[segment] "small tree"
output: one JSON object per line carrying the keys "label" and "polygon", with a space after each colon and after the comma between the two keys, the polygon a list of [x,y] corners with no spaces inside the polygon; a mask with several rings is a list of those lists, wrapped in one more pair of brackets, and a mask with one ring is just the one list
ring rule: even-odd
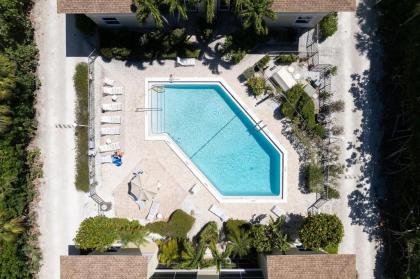
{"label": "small tree", "polygon": [[261,77],[258,77],[254,76],[249,79],[248,79],[247,83],[246,83],[251,92],[256,96],[258,96],[264,93],[268,90],[270,89],[266,84],[265,79]]}
{"label": "small tree", "polygon": [[301,241],[306,248],[315,249],[324,248],[330,245],[337,246],[341,241],[343,237],[344,233],[343,226],[339,218],[335,215],[320,213],[322,214],[310,215],[305,219],[299,232],[299,236]]}
{"label": "small tree", "polygon": [[176,239],[170,239],[166,241],[160,241],[158,242],[159,250],[159,262],[164,264],[168,267],[179,261],[180,255],[180,248],[178,244],[178,240]]}
{"label": "small tree", "polygon": [[243,19],[243,23],[245,28],[253,27],[253,28],[258,35],[264,35],[268,34],[268,29],[265,21],[268,18],[273,20],[277,16],[271,8],[273,1],[271,0],[260,0],[258,1],[245,1],[239,14],[242,19]]}
{"label": "small tree", "polygon": [[92,250],[105,251],[118,239],[118,235],[113,223],[112,219],[104,216],[97,216],[95,217],[87,218],[81,223],[74,240],[76,245],[83,250]]}
{"label": "small tree", "polygon": [[287,241],[287,235],[283,232],[282,227],[285,221],[284,217],[280,217],[275,220],[271,218],[268,225],[263,225],[259,224],[252,227],[251,231],[253,247],[260,253],[271,253],[274,249],[278,249],[282,252],[285,253],[290,247]]}
{"label": "small tree", "polygon": [[220,252],[218,250],[215,243],[212,243],[209,248],[212,254],[213,259],[213,263],[216,267],[217,272],[220,272],[221,268],[230,264],[230,260],[229,257],[231,253],[231,249],[230,246],[227,246],[225,250],[226,251]]}

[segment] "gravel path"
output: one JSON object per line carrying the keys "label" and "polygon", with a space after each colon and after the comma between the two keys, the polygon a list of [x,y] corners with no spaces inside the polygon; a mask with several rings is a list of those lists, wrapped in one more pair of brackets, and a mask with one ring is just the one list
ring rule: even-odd
{"label": "gravel path", "polygon": [[68,245],[72,244],[75,232],[80,222],[90,211],[91,207],[86,204],[89,200],[86,194],[77,192],[74,185],[75,168],[74,153],[74,129],[61,129],[56,127],[56,123],[72,124],[74,120],[74,107],[75,95],[72,79],[76,63],[87,58],[67,57],[66,36],[75,44],[79,43],[76,36],[66,33],[66,15],[57,15],[56,1],[46,0],[36,1],[32,16],[35,26],[35,34],[40,53],[40,62],[38,72],[42,85],[38,93],[37,104],[38,119],[39,123],[36,143],[41,149],[44,165],[43,169],[44,173],[43,183],[41,189],[41,200],[39,206],[40,244],[43,255],[43,265],[40,272],[40,278],[59,278],[59,255],[68,255]]}

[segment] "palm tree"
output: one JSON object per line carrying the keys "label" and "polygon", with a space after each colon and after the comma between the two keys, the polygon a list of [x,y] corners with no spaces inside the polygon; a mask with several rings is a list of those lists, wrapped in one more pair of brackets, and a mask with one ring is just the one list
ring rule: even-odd
{"label": "palm tree", "polygon": [[214,21],[215,15],[216,4],[216,0],[206,0],[206,17],[207,23],[212,23]]}
{"label": "palm tree", "polygon": [[248,255],[252,245],[251,244],[252,239],[249,236],[249,232],[247,232],[241,229],[241,230],[232,234],[228,235],[229,245],[233,256],[243,257],[247,255]]}
{"label": "palm tree", "polygon": [[233,0],[233,10],[236,14],[240,14],[240,12],[241,12],[244,5],[247,0]]}
{"label": "palm tree", "polygon": [[225,252],[224,250],[221,254],[217,248],[215,243],[211,243],[209,248],[210,248],[212,255],[213,259],[213,263],[216,267],[217,272],[220,272],[222,266],[227,266],[230,264],[230,260],[229,257],[231,254],[231,249],[233,249],[229,246],[226,247]]}
{"label": "palm tree", "polygon": [[9,106],[5,105],[0,105],[0,133],[4,132],[12,123],[12,118],[10,117],[11,111]]}
{"label": "palm tree", "polygon": [[0,194],[0,241],[11,242],[15,240],[18,235],[24,232],[24,228],[22,222],[19,218],[14,218],[10,219],[6,218],[5,213],[1,207],[2,206],[3,194]]}
{"label": "palm tree", "polygon": [[164,18],[161,14],[159,8],[159,3],[155,0],[134,0],[134,2],[137,8],[136,13],[136,17],[139,22],[143,23],[147,22],[146,21],[150,14],[153,18],[157,27],[162,29],[164,20]]}
{"label": "palm tree", "polygon": [[184,269],[196,269],[201,267],[205,267],[205,263],[203,263],[203,258],[206,248],[206,247],[205,243],[200,243],[196,246],[194,247],[193,243],[188,240],[184,240],[183,244],[183,248],[184,248],[181,254],[181,263],[177,265],[177,268]]}
{"label": "palm tree", "polygon": [[181,17],[183,20],[187,20],[188,19],[187,12],[185,4],[183,0],[164,0],[164,3],[168,5],[169,7],[169,11],[172,16],[176,13],[178,14],[178,22]]}
{"label": "palm tree", "polygon": [[120,240],[123,247],[127,247],[130,243],[134,244],[137,248],[139,248],[144,244],[149,242],[146,238],[149,233],[146,229],[142,229],[134,232],[128,231],[124,231],[119,233]]}
{"label": "palm tree", "polygon": [[241,10],[239,15],[243,19],[243,23],[245,28],[253,27],[255,31],[258,35],[264,35],[268,33],[268,29],[266,25],[265,18],[275,19],[275,13],[271,9],[272,3],[273,5],[273,0],[246,0],[243,4],[242,10]]}
{"label": "palm tree", "polygon": [[270,233],[270,237],[272,240],[272,249],[277,249],[281,251],[284,255],[290,248],[290,244],[289,246],[287,234],[284,233],[282,228],[285,222],[285,218],[286,217],[282,216],[275,220],[271,218],[268,225],[268,230]]}

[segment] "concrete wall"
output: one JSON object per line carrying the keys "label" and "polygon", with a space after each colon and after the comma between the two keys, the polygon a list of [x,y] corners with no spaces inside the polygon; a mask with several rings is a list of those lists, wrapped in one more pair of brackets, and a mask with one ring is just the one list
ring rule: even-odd
{"label": "concrete wall", "polygon": [[[295,27],[310,28],[315,26],[321,19],[329,13],[277,13],[277,15],[274,21],[269,19],[267,21],[267,25],[270,27]],[[309,22],[305,23],[302,23],[296,22],[299,18],[299,16],[301,20],[307,18]]]}
{"label": "concrete wall", "polygon": [[[154,22],[151,16],[147,19],[145,24],[141,24],[137,22],[134,12],[130,14],[85,14],[89,17],[99,26],[105,28],[154,28]],[[267,19],[267,25],[272,28],[279,27],[295,27],[310,28],[315,26],[327,13],[309,13],[305,14],[299,13],[278,13],[275,20]],[[114,18],[118,20],[119,24],[107,24],[104,18]],[[198,13],[202,13],[205,17],[205,5],[201,3],[198,7]],[[310,18],[307,23],[302,23],[296,22],[300,17],[304,18],[308,17]],[[175,19],[168,16],[168,19],[171,23],[176,21]]]}

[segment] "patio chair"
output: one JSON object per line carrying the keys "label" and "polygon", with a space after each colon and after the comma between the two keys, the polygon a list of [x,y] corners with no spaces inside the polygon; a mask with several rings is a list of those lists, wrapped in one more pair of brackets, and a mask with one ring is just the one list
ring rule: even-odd
{"label": "patio chair", "polygon": [[101,163],[104,164],[112,163],[112,158],[109,154],[108,156],[102,156],[101,159]]}
{"label": "patio chair", "polygon": [[220,208],[213,204],[209,209],[210,213],[211,212],[218,217],[224,222],[226,222],[228,219],[227,215],[223,212]]}
{"label": "patio chair", "polygon": [[101,119],[101,124],[121,124],[121,116],[102,116]]}
{"label": "patio chair", "polygon": [[281,210],[278,206],[274,206],[271,210],[277,217],[279,217],[283,215]]}
{"label": "patio chair", "polygon": [[195,66],[195,59],[193,58],[183,58],[177,57],[177,58],[176,62],[178,66]]}
{"label": "patio chair", "polygon": [[155,219],[158,212],[159,207],[161,202],[153,200],[151,206],[149,210],[149,212],[146,218],[147,221],[153,221]]}
{"label": "patio chair", "polygon": [[120,133],[120,127],[101,127],[101,134],[102,136],[109,135],[119,135]]}
{"label": "patio chair", "polygon": [[116,151],[120,149],[120,145],[117,141],[116,143],[113,143],[101,145],[99,147],[99,152],[103,153],[106,152]]}
{"label": "patio chair", "polygon": [[103,90],[104,95],[123,95],[124,91],[124,88],[122,87],[109,87],[105,86],[104,85]]}
{"label": "patio chair", "polygon": [[114,80],[108,78],[104,78],[104,85],[107,86],[114,86],[115,82]]}
{"label": "patio chair", "polygon": [[122,103],[110,103],[106,104],[103,104],[102,106],[102,110],[105,111],[121,111],[122,109]]}

